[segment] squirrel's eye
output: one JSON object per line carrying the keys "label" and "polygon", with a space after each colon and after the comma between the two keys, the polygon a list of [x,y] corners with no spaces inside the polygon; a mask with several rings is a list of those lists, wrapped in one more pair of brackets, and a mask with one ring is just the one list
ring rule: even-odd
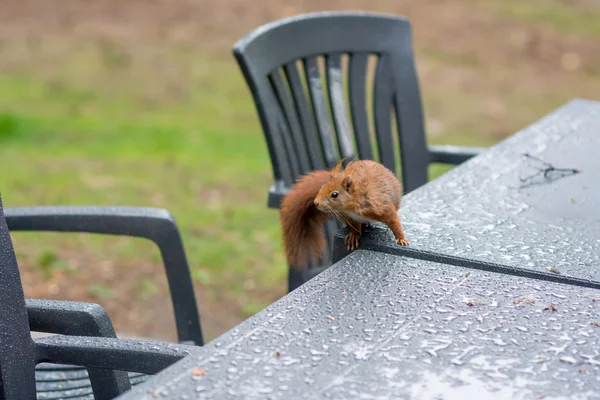
{"label": "squirrel's eye", "polygon": [[339,194],[337,193],[339,192],[332,192],[331,195],[331,197],[335,199],[336,198],[337,198]]}

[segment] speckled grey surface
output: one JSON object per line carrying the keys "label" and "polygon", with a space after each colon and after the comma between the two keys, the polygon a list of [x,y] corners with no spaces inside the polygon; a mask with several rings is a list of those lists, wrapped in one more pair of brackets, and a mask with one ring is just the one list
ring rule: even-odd
{"label": "speckled grey surface", "polygon": [[[593,324],[600,320],[600,291],[573,286],[497,274],[361,250],[352,254],[297,290],[207,345],[202,349],[124,395],[123,399],[175,398],[180,399],[274,399],[309,398],[314,399],[395,398],[492,399],[579,398],[584,399],[600,398],[600,327]],[[554,305],[556,311],[544,310]]]}
{"label": "speckled grey surface", "polygon": [[[564,275],[600,281],[600,102],[574,100],[541,120],[497,145],[488,151],[406,196],[400,212],[402,222],[412,247],[447,254],[547,272],[546,268],[552,268]],[[539,175],[525,182],[520,181],[536,173],[536,166],[543,164],[523,157],[522,153],[528,153],[552,164],[557,168],[580,168],[580,173],[552,180]],[[396,246],[390,234],[382,243]],[[550,173],[551,177],[557,177],[558,173]]]}

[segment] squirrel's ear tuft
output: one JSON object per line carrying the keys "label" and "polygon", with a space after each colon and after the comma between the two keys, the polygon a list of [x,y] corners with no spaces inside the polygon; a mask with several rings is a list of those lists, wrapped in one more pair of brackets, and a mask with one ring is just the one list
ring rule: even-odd
{"label": "squirrel's ear tuft", "polygon": [[345,158],[342,158],[333,168],[331,171],[331,175],[335,176],[341,173],[342,165],[345,160]]}
{"label": "squirrel's ear tuft", "polygon": [[342,186],[348,193],[350,190],[350,188],[352,184],[352,179],[350,176],[346,176],[342,181]]}

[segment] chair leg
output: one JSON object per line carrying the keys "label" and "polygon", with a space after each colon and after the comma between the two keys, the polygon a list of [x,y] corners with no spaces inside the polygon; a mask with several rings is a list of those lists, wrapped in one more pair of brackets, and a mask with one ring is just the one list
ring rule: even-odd
{"label": "chair leg", "polygon": [[304,271],[295,269],[296,268],[289,267],[288,280],[288,293],[292,292],[294,290],[300,286],[304,283]]}
{"label": "chair leg", "polygon": [[332,251],[335,233],[339,231],[343,226],[337,220],[330,218],[325,225],[324,232],[327,242],[327,249],[321,260],[315,265],[310,265],[308,268],[300,270],[295,269],[289,266],[288,281],[288,293],[291,292],[297,288],[310,280],[328,268],[332,263]]}
{"label": "chair leg", "polygon": [[95,399],[100,400],[108,400],[113,399],[131,389],[131,385],[127,373],[123,371],[119,371],[88,367],[88,374]]}
{"label": "chair leg", "polygon": [[297,288],[310,280],[319,274],[330,266],[331,264],[330,250],[328,245],[328,248],[323,257],[318,263],[307,266],[309,267],[298,270],[289,265],[288,282],[288,293],[291,292]]}
{"label": "chair leg", "polygon": [[321,265],[315,266],[305,270],[297,270],[293,268],[289,268],[288,281],[288,293],[291,292],[310,280],[325,270],[330,266],[328,265]]}

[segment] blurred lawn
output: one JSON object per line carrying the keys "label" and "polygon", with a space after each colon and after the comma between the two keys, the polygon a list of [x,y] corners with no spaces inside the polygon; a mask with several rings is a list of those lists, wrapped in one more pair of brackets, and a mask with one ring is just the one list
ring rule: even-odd
{"label": "blurred lawn", "polygon": [[[17,75],[0,77],[1,108],[0,121],[0,169],[11,172],[2,174],[1,184],[5,205],[44,205],[59,204],[132,205],[166,207],[174,214],[181,228],[195,278],[205,284],[227,280],[233,288],[249,270],[268,286],[281,281],[284,271],[280,249],[276,212],[266,210],[264,198],[270,181],[269,161],[261,135],[254,125],[249,128],[244,126],[243,119],[253,112],[241,85],[228,85],[232,65],[217,79],[211,94],[199,93],[184,104],[162,104],[148,112],[148,105],[127,96],[122,97],[66,83],[51,85],[31,77]],[[101,248],[103,258],[136,255],[136,240],[117,247],[105,246],[103,237],[79,239]],[[48,235],[26,234],[28,246],[24,259],[35,261],[36,250],[52,247]]]}
{"label": "blurred lawn", "polygon": [[[189,46],[149,47],[132,52],[115,42],[83,38],[76,49],[56,50],[51,42],[20,40],[2,43],[2,56],[21,61],[3,68],[0,77],[0,185],[5,206],[44,205],[131,205],[165,207],[174,214],[181,228],[193,274],[200,287],[203,313],[230,311],[229,325],[261,309],[285,292],[286,267],[281,251],[277,211],[266,209],[266,194],[272,179],[268,155],[251,98],[232,57],[225,50],[217,57]],[[470,61],[470,55],[459,56],[442,48],[421,47],[418,51],[430,143],[442,143],[489,146],[573,97],[580,96],[600,83],[600,75],[596,71],[582,73],[553,91],[544,86],[538,91],[513,83],[509,68],[484,70],[485,66]],[[158,265],[159,253],[140,240],[116,240],[112,238],[20,233],[14,235],[19,258],[38,291],[26,288],[31,295],[47,295],[46,287],[64,265],[78,265],[76,250],[91,254],[90,258],[129,266],[146,258]],[[488,2],[481,2],[481,8],[523,24],[543,22],[556,32],[584,37],[599,37],[597,18],[568,6],[545,7]],[[118,304],[128,304],[135,296],[125,288],[115,295],[110,281],[73,267],[77,271],[65,278],[62,287],[75,280],[90,287],[89,298],[107,300],[116,295]],[[438,73],[464,68],[446,80],[478,73],[484,80],[469,89],[451,85],[434,85]],[[141,283],[141,303],[149,296],[164,296],[149,277]],[[482,97],[501,98],[505,114],[488,112]],[[433,178],[448,169],[436,166],[430,171]],[[223,328],[208,327],[209,338]],[[23,61],[22,54],[35,54],[31,62]],[[116,316],[118,328],[127,322]],[[131,279],[140,281],[132,268]],[[113,304],[111,311],[118,313],[119,307]]]}

